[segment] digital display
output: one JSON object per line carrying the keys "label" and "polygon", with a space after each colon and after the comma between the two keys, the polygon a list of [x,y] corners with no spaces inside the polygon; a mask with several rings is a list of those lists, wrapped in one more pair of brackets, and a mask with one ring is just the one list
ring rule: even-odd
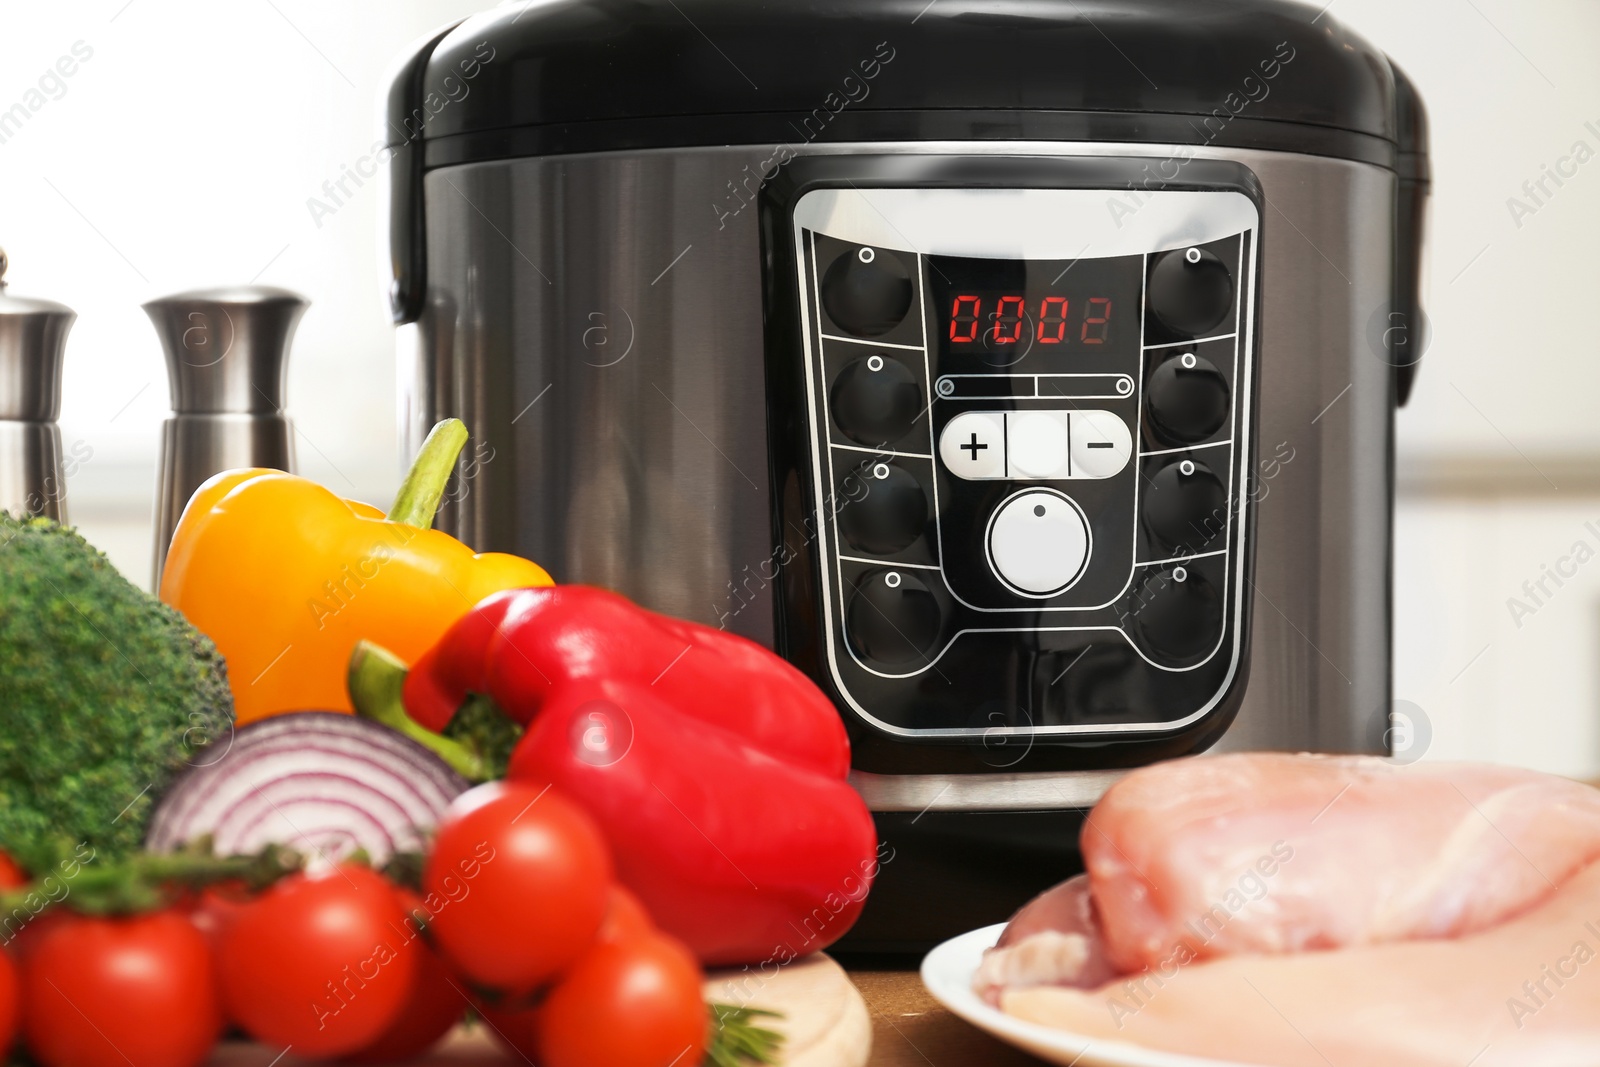
{"label": "digital display", "polygon": [[1095,356],[1119,356],[1138,350],[1140,327],[1142,257],[1065,261],[1021,261],[932,256],[927,258],[933,318],[933,336],[942,354],[962,363],[973,361],[992,367],[1010,367],[1027,356],[1046,356],[1053,369],[1067,369]]}
{"label": "digital display", "polygon": [[[1030,338],[1040,344],[1063,344],[1073,340],[1084,345],[1102,345],[1110,337],[1114,298],[1110,296],[1089,296],[1080,300],[1076,310],[1070,297],[1054,295],[1040,297],[1035,306],[1023,293],[956,293],[951,300],[947,338],[953,344],[976,344],[982,334],[984,343],[996,345],[1019,344]],[[1077,337],[1069,339],[1069,327]]]}

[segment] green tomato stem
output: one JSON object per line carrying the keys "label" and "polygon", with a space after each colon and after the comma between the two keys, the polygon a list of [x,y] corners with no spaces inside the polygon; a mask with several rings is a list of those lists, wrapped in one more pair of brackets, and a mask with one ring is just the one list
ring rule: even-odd
{"label": "green tomato stem", "polygon": [[424,529],[430,528],[458,458],[469,436],[466,426],[459,419],[449,418],[438,422],[429,433],[399,489],[387,517],[389,521]]}
{"label": "green tomato stem", "polygon": [[102,862],[92,857],[66,865],[26,885],[0,893],[0,919],[4,924],[3,938],[7,940],[22,924],[51,906],[64,905],[83,914],[100,915],[138,913],[170,904],[173,887],[199,888],[224,881],[240,881],[255,890],[301,868],[303,859],[295,851],[271,844],[255,855],[219,856],[211,854],[208,840],[191,849],[170,854],[138,853],[122,861]]}

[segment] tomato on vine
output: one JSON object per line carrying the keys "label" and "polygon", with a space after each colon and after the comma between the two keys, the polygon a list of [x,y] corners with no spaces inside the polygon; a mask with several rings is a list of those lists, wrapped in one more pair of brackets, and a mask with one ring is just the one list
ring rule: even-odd
{"label": "tomato on vine", "polygon": [[19,1024],[21,994],[17,966],[7,954],[0,952],[0,1061],[7,1061]]}
{"label": "tomato on vine", "polygon": [[301,1057],[333,1057],[357,1051],[379,1039],[399,1017],[411,993],[419,966],[417,953],[403,951],[407,934],[406,914],[392,886],[383,877],[364,867],[342,866],[318,875],[292,875],[240,909],[222,933],[217,966],[227,1016],[264,1044],[290,1047]]}
{"label": "tomato on vine", "polygon": [[346,1062],[366,1064],[394,1064],[407,1062],[421,1056],[441,1040],[461,1018],[468,1006],[466,990],[421,933],[427,914],[419,897],[409,889],[397,888],[397,893],[407,914],[406,931],[409,939],[399,951],[416,955],[418,967],[409,994],[397,1018],[377,1040],[345,1056]]}
{"label": "tomato on vine", "polygon": [[613,873],[608,848],[597,827],[581,809],[553,791],[519,783],[497,782],[477,787],[457,799],[438,828],[422,879],[431,918],[430,933],[445,958],[475,983],[508,992],[525,992],[557,975],[591,945],[606,914]]}
{"label": "tomato on vine", "polygon": [[535,1061],[543,1067],[661,1067],[666,1064],[698,1064],[708,1044],[709,1015],[702,993],[703,976],[693,956],[679,941],[655,932],[620,940],[598,942],[565,973],[540,1006],[536,1025],[538,1056]]}
{"label": "tomato on vine", "polygon": [[29,1053],[45,1067],[124,1067],[131,1062],[143,1067],[195,1067],[206,1059],[223,1025],[213,965],[205,938],[177,911],[167,910],[123,918],[65,915],[32,933],[22,965],[23,1030]]}

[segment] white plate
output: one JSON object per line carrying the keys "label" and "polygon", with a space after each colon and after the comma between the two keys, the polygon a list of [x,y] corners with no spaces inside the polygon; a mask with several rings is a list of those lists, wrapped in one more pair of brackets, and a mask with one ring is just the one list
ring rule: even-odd
{"label": "white plate", "polygon": [[972,979],[985,949],[994,945],[1006,924],[1001,923],[962,934],[937,946],[923,960],[920,977],[931,994],[950,1011],[993,1036],[1062,1067],[1242,1067],[1238,1064],[1156,1050],[1123,1042],[1092,1038],[1012,1017],[982,1001],[972,990]]}

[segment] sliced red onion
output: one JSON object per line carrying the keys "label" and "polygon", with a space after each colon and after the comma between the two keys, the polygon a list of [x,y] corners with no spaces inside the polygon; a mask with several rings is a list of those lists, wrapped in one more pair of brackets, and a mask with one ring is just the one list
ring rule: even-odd
{"label": "sliced red onion", "polygon": [[362,849],[374,865],[383,865],[394,853],[420,851],[450,802],[471,785],[429,750],[386,726],[351,715],[326,712],[281,714],[243,727],[204,754],[207,763],[189,768],[158,803],[147,834],[146,848],[168,853],[209,833],[218,855],[252,854],[272,843],[300,850],[311,867],[326,866]]}

